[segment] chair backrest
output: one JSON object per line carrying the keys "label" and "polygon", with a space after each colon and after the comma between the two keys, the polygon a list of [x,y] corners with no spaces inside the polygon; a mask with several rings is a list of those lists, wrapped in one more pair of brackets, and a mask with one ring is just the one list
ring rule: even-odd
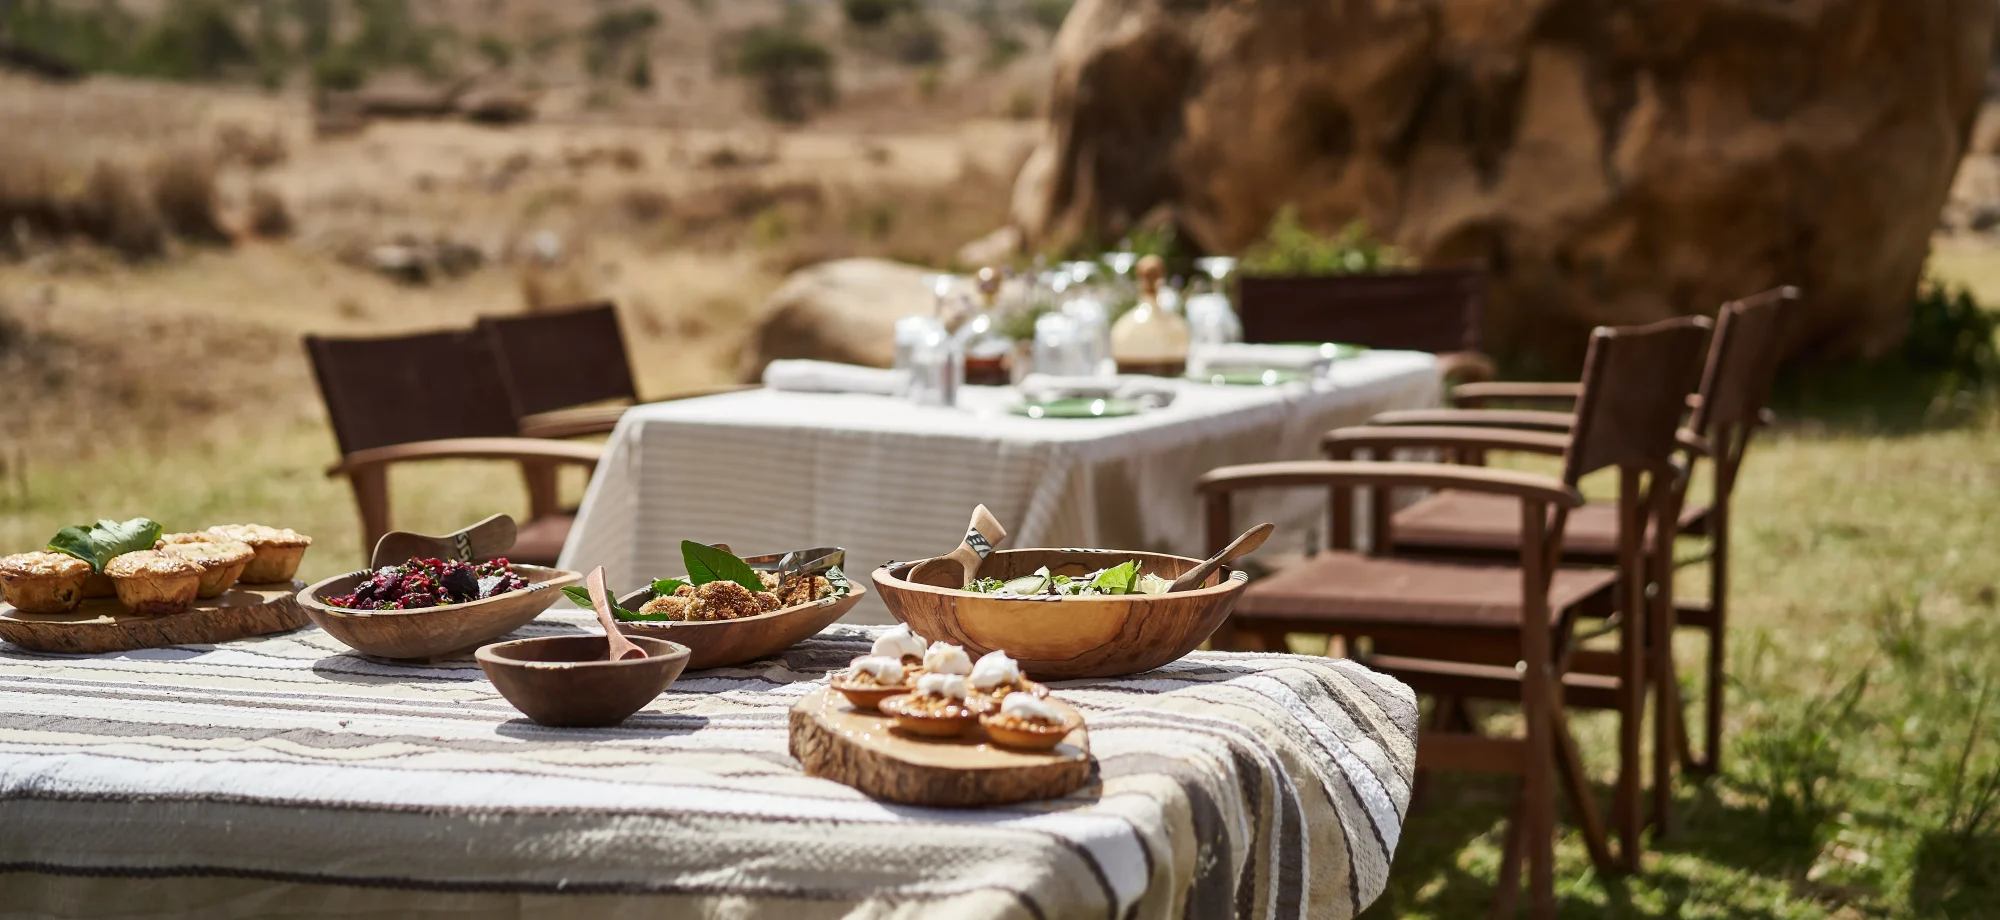
{"label": "chair backrest", "polygon": [[380,338],[332,338],[309,335],[304,340],[340,449],[344,455],[369,448],[441,438],[513,436],[517,427],[495,359],[483,335],[470,329]]}
{"label": "chair backrest", "polygon": [[1336,342],[1388,349],[1403,349],[1441,353],[1480,350],[1485,274],[1477,268],[1337,276],[1289,277],[1239,277],[1239,311],[1246,343]]}
{"label": "chair backrest", "polygon": [[1637,327],[1598,327],[1591,335],[1570,443],[1564,459],[1564,481],[1572,485],[1591,472],[1613,465],[1658,473],[1668,467],[1678,447],[1677,434],[1713,323],[1705,317],[1685,317]]}
{"label": "chair backrest", "polygon": [[1754,427],[1766,402],[1782,356],[1785,326],[1801,296],[1799,288],[1786,286],[1724,304],[1718,314],[1713,345],[1699,387],[1700,400],[1692,414],[1689,427],[1699,433],[1742,426]]}
{"label": "chair backrest", "polygon": [[614,304],[598,302],[571,309],[501,317],[482,317],[477,324],[496,356],[510,402],[516,418],[608,400],[637,401],[637,390]]}

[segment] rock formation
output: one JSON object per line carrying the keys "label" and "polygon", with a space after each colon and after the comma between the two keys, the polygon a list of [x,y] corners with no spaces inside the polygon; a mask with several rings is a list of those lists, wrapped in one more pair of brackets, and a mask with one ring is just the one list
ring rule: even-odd
{"label": "rock formation", "polygon": [[931,312],[934,303],[922,268],[881,259],[854,258],[821,263],[796,271],[766,302],[742,354],[741,377],[747,381],[758,381],[765,365],[777,359],[808,358],[882,367],[891,366],[894,356],[894,323],[904,316]]}
{"label": "rock formation", "polygon": [[1560,362],[1575,360],[1588,327],[1712,310],[1719,301],[1789,282],[1806,288],[1808,314],[1793,332],[1796,352],[1876,354],[1900,340],[1913,286],[1982,97],[1996,12],[1993,0],[1331,0],[1080,0],[1057,38],[1050,123],[1014,190],[1014,221],[1031,245],[1112,238],[1145,214],[1164,207],[1189,241],[1207,251],[1235,251],[1255,240],[1279,206],[1296,202],[1308,224],[1331,230],[1358,216],[1429,264],[1483,263],[1491,272],[1488,346]]}

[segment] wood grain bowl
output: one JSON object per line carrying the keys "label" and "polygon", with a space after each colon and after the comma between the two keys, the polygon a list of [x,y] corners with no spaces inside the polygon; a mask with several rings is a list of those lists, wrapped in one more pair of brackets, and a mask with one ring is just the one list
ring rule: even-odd
{"label": "wood grain bowl", "polygon": [[503,697],[536,723],[554,727],[602,727],[620,723],[659,696],[685,670],[691,653],[684,645],[640,636],[631,640],[647,653],[645,657],[614,661],[607,659],[607,643],[603,635],[588,634],[528,638],[483,646],[474,653],[480,667]]}
{"label": "wood grain bowl", "polygon": [[[961,644],[973,658],[999,649],[1018,660],[1027,676],[1040,680],[1121,676],[1150,670],[1177,659],[1193,650],[1225,621],[1248,582],[1245,574],[1223,568],[1198,589],[1170,594],[1011,599],[964,591],[957,585],[927,584],[907,579],[922,560],[876,569],[872,578],[892,614],[924,639]],[[980,569],[982,577],[1015,578],[1048,566],[1050,573],[1077,576],[1137,559],[1141,572],[1172,579],[1200,564],[1202,560],[1145,552],[1029,548],[995,551]]]}
{"label": "wood grain bowl", "polygon": [[372,573],[366,571],[344,574],[314,584],[297,593],[299,602],[314,623],[344,645],[369,655],[394,659],[433,659],[468,650],[515,631],[533,620],[562,596],[559,589],[582,580],[578,572],[515,563],[512,570],[530,582],[530,587],[488,599],[436,607],[407,610],[360,611],[329,606],[324,599],[352,593],[354,586]]}
{"label": "wood grain bowl", "polygon": [[620,632],[627,636],[665,639],[685,645],[693,652],[689,670],[734,666],[775,655],[824,629],[852,609],[867,592],[860,584],[851,584],[848,594],[753,616],[730,620],[696,621],[619,621]]}

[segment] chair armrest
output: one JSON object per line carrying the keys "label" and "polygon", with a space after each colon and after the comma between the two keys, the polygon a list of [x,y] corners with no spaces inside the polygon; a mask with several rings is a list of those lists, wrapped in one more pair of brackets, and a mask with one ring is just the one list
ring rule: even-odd
{"label": "chair armrest", "polygon": [[1426,448],[1437,449],[1518,451],[1562,456],[1572,440],[1567,434],[1488,428],[1439,426],[1378,426],[1370,425],[1338,429],[1327,433],[1322,438],[1322,451],[1328,453],[1346,453],[1359,448],[1377,451]]}
{"label": "chair armrest", "polygon": [[347,455],[327,470],[329,476],[347,474],[360,470],[402,462],[449,459],[487,459],[558,463],[593,466],[602,458],[603,445],[527,438],[459,438],[405,443],[361,450]]}
{"label": "chair armrest", "polygon": [[1482,408],[1487,402],[1495,400],[1555,404],[1564,408],[1572,408],[1581,393],[1581,384],[1576,382],[1555,382],[1533,383],[1511,382],[1479,382],[1460,385],[1451,391],[1451,404],[1461,408]]}
{"label": "chair armrest", "polygon": [[609,433],[629,407],[623,405],[565,409],[527,415],[519,420],[519,436],[526,438],[543,438],[558,439],[584,435]]}
{"label": "chair armrest", "polygon": [[1699,457],[1708,458],[1713,456],[1712,446],[1706,438],[1695,432],[1682,427],[1676,431],[1676,441],[1680,447]]}
{"label": "chair armrest", "polygon": [[1198,481],[1198,491],[1206,495],[1252,488],[1328,486],[1453,489],[1507,495],[1522,499],[1574,508],[1583,505],[1582,493],[1552,477],[1527,472],[1446,464],[1413,462],[1288,461],[1223,467],[1207,472]]}
{"label": "chair armrest", "polygon": [[1371,426],[1464,426],[1567,433],[1572,429],[1575,419],[1574,413],[1531,410],[1473,409],[1422,409],[1385,412],[1370,418],[1367,424]]}

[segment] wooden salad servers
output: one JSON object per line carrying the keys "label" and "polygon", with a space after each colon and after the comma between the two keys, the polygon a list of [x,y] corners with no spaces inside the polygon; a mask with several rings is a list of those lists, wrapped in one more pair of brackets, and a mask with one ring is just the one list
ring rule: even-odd
{"label": "wooden salad servers", "polygon": [[936,583],[935,579],[955,566],[963,571],[959,585],[968,584],[977,579],[980,568],[991,551],[1007,537],[1006,531],[984,504],[975,507],[964,538],[960,545],[949,553],[920,563],[915,580]]}
{"label": "wooden salad servers", "polygon": [[403,563],[413,559],[434,558],[449,561],[467,562],[482,561],[503,555],[512,548],[517,537],[517,523],[507,514],[496,514],[446,536],[431,536],[401,531],[390,531],[378,540],[370,557],[369,568],[376,568]]}
{"label": "wooden salad servers", "polygon": [[608,648],[607,661],[621,661],[646,657],[646,651],[628,640],[621,632],[611,612],[611,606],[606,588],[603,566],[595,567],[587,576],[585,583],[595,613],[606,633]]}
{"label": "wooden salad servers", "polygon": [[1175,579],[1168,589],[1168,593],[1185,591],[1200,587],[1217,568],[1258,549],[1275,529],[1275,525],[1267,522],[1256,526],[1243,533],[1221,551]]}

